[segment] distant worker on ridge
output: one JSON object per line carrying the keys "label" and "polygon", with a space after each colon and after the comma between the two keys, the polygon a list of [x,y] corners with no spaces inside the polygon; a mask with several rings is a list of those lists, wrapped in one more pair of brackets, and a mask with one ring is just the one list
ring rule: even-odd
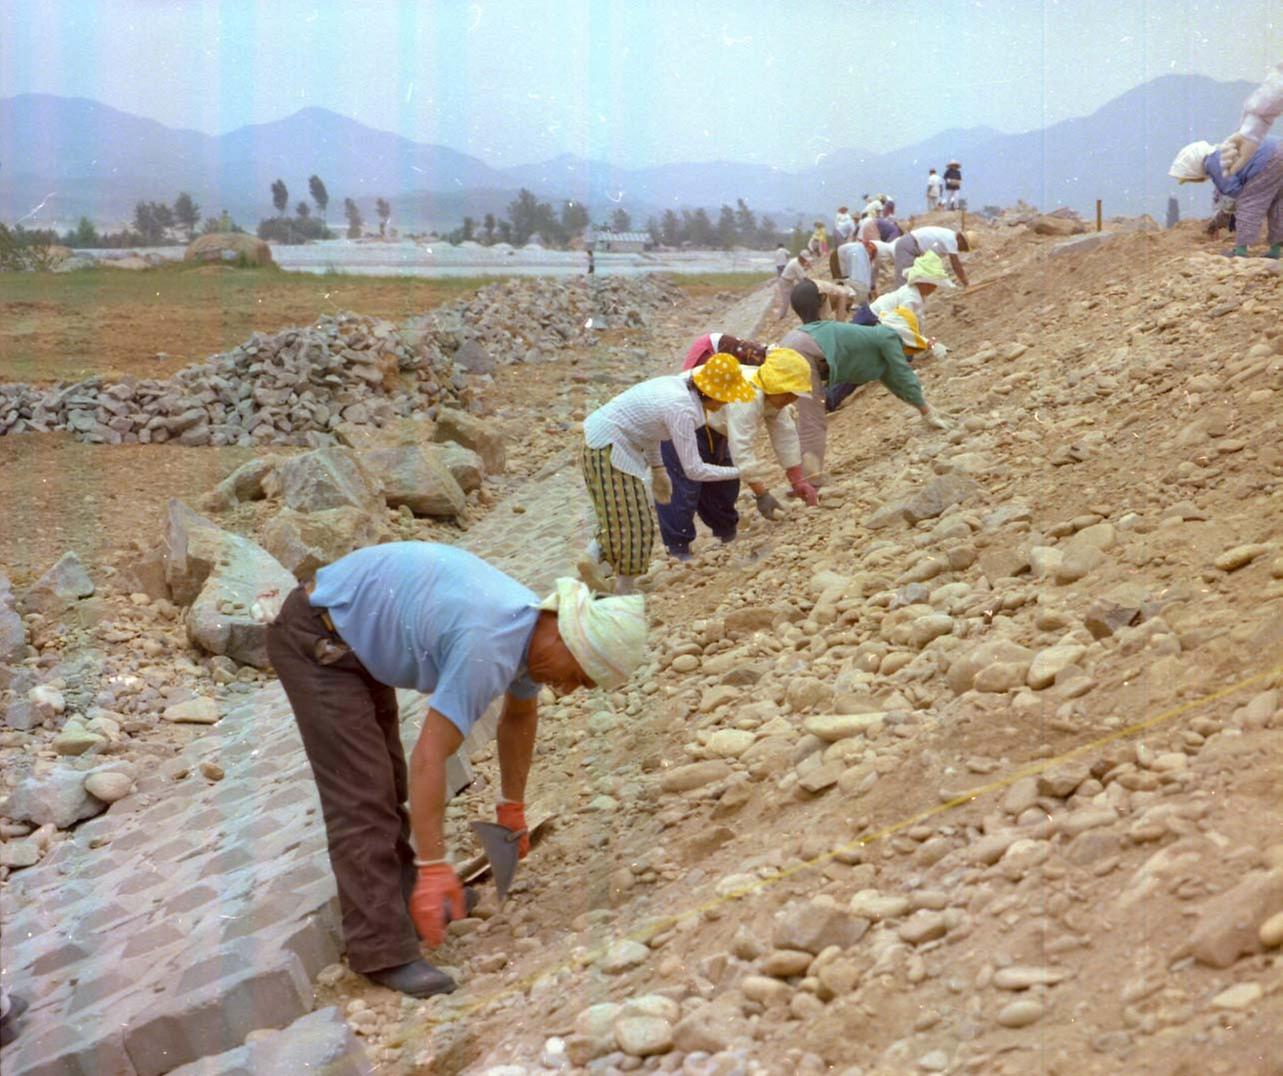
{"label": "distant worker on ridge", "polygon": [[936,169],[932,168],[929,172],[926,190],[927,211],[932,212],[936,210],[940,202],[943,180],[937,173]]}
{"label": "distant worker on ridge", "polygon": [[948,163],[944,176],[944,183],[946,195],[946,205],[948,209],[957,209],[962,185],[962,175],[960,162],[952,160]]}

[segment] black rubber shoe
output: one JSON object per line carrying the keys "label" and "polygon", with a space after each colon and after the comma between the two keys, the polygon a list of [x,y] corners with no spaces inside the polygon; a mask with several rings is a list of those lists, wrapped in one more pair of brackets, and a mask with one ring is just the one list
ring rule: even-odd
{"label": "black rubber shoe", "polygon": [[456,988],[456,983],[450,976],[423,960],[419,959],[394,967],[364,973],[366,978],[379,985],[413,997],[423,998],[451,992]]}
{"label": "black rubber shoe", "polygon": [[7,1008],[0,1020],[0,1046],[9,1045],[17,1036],[17,1023],[28,1007],[28,1003],[21,997],[11,995],[7,995]]}

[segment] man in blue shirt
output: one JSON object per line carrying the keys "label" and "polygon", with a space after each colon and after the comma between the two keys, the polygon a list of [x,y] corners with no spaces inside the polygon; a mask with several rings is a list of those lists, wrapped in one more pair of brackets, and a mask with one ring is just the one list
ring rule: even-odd
{"label": "man in blue shirt", "polygon": [[[558,579],[556,592],[544,600],[485,561],[448,545],[403,541],[361,549],[318,571],[314,587],[293,590],[268,630],[267,649],[294,711],[321,799],[350,966],[380,984],[420,998],[454,989],[454,981],[420,957],[417,935],[434,947],[442,942],[449,922],[466,914],[464,888],[446,858],[443,828],[446,762],[494,699],[504,697],[497,733],[501,788],[497,820],[514,831],[525,831],[524,798],[537,726],[537,693],[541,683],[561,695],[582,687],[619,687],[644,659],[646,628],[640,596],[597,598],[578,580]],[[432,702],[407,768],[399,732],[396,687],[430,693]],[[530,847],[524,834],[519,846],[522,857]]]}

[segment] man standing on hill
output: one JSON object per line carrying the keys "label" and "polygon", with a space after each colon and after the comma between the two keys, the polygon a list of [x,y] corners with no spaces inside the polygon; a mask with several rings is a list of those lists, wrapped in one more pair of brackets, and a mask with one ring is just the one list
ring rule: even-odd
{"label": "man standing on hill", "polygon": [[934,212],[939,204],[943,181],[933,167],[929,172],[926,190],[927,212]]}
{"label": "man standing on hill", "polygon": [[[266,648],[291,704],[320,796],[350,967],[380,985],[418,998],[451,991],[455,981],[420,957],[419,936],[432,947],[442,943],[449,922],[466,915],[466,893],[447,859],[443,829],[446,761],[495,698],[505,699],[496,736],[500,775],[499,824],[519,834],[525,830],[524,799],[537,728],[537,695],[541,683],[560,695],[582,687],[618,688],[644,659],[646,628],[641,597],[598,599],[578,580],[558,579],[555,593],[544,600],[486,562],[456,547],[423,542],[400,542],[362,548],[317,571],[314,588],[297,587],[278,608],[260,609],[268,626]],[[432,695],[407,773],[395,692],[399,686]],[[517,847],[523,857],[530,844],[523,834]]]}
{"label": "man standing on hill", "polygon": [[957,209],[961,195],[962,177],[960,163],[955,160],[948,162],[944,176],[944,183],[947,209]]}

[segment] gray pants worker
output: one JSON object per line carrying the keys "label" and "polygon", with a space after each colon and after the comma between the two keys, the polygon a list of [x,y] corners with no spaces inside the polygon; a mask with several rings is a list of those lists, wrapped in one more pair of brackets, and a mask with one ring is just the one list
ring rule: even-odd
{"label": "gray pants worker", "polygon": [[894,283],[897,288],[905,284],[905,275],[916,259],[923,253],[917,241],[911,233],[905,233],[896,239],[893,248],[895,279]]}
{"label": "gray pants worker", "polygon": [[408,781],[395,689],[376,681],[333,629],[324,610],[311,607],[306,590],[301,586],[291,592],[267,634],[267,651],[291,704],[317,786],[326,828],[330,860],[337,883],[348,962],[353,970],[362,973],[398,966],[420,958],[419,938],[407,910],[416,876],[407,803]]}

